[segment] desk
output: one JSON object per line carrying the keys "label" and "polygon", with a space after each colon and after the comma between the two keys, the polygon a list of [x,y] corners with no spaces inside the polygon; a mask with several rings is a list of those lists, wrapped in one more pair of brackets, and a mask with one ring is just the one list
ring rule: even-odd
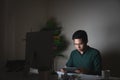
{"label": "desk", "polygon": [[[114,77],[110,77],[106,79],[101,76],[95,75],[91,75],[83,74],[71,73],[67,73],[68,76],[72,76],[73,75],[77,77],[73,80],[120,80],[120,78]],[[57,72],[59,79],[60,80],[64,80],[60,77],[63,75],[64,75],[64,73],[59,71],[57,71]]]}

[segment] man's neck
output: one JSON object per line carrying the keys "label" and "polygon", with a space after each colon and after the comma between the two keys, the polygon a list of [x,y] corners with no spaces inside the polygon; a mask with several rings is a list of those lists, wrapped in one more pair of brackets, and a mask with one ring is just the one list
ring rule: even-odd
{"label": "man's neck", "polygon": [[84,53],[88,48],[87,44],[85,48],[83,51],[78,51],[81,53],[79,54],[84,54]]}
{"label": "man's neck", "polygon": [[80,54],[83,54],[85,52],[81,51],[80,50]]}

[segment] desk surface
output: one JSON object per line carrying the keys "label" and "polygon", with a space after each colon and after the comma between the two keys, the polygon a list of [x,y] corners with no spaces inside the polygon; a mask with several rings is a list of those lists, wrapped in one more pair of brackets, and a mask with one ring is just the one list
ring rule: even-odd
{"label": "desk surface", "polygon": [[[67,73],[68,76],[70,76],[74,75],[78,77],[74,80],[104,80],[106,78],[101,77],[103,76],[93,75],[82,74],[72,73]],[[64,73],[59,71],[57,71],[59,79],[60,78],[62,77],[60,76],[65,74]],[[112,80],[120,80],[120,78],[115,77],[111,77],[110,75],[109,79]]]}

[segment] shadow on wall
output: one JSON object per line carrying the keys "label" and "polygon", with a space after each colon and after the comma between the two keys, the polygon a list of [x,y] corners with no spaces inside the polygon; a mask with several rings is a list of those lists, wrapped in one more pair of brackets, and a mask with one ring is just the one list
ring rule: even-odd
{"label": "shadow on wall", "polygon": [[114,51],[110,51],[104,52],[106,53],[102,56],[103,64],[103,70],[106,69],[110,69],[111,73],[110,71],[111,75],[111,76],[116,77],[120,77],[120,61],[119,63],[120,59],[120,51],[116,50],[118,51],[116,51],[112,50]]}

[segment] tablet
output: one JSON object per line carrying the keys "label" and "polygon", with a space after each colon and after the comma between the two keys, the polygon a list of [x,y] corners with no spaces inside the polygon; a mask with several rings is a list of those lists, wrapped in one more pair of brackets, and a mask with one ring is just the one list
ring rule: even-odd
{"label": "tablet", "polygon": [[65,70],[69,73],[75,73],[75,70],[78,68],[74,67],[66,67]]}

